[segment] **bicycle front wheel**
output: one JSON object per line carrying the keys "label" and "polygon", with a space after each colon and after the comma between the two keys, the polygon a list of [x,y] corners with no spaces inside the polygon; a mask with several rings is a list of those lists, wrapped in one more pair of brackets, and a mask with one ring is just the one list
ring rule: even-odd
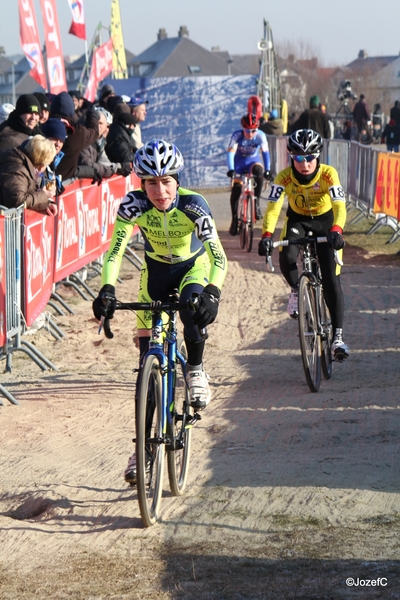
{"label": "bicycle front wheel", "polygon": [[322,371],[325,379],[330,379],[332,375],[332,365],[331,346],[333,338],[333,331],[330,313],[325,301],[322,288],[321,289],[320,316],[320,320],[322,329],[321,344],[321,361]]}
{"label": "bicycle front wheel", "polygon": [[321,367],[320,338],[318,330],[318,320],[315,285],[312,279],[308,275],[304,274],[300,277],[299,288],[299,316],[298,320],[299,326],[299,334],[303,365],[306,378],[310,391],[317,392],[319,388],[321,379]]}
{"label": "bicycle front wheel", "polygon": [[251,252],[252,248],[254,227],[255,209],[255,202],[253,194],[247,194],[247,210],[246,219],[247,229],[246,248],[247,252]]}
{"label": "bicycle front wheel", "polygon": [[137,470],[137,488],[140,511],[144,527],[152,526],[158,519],[161,502],[164,467],[164,459],[165,449],[163,437],[162,416],[162,382],[158,359],[154,356],[148,356],[144,362],[140,386],[136,420],[136,448]]}
{"label": "bicycle front wheel", "polygon": [[[186,486],[189,468],[192,429],[190,423],[193,416],[193,410],[190,406],[188,389],[185,380],[183,368],[177,357],[174,376],[175,378],[173,411],[171,415],[172,420],[171,441],[174,449],[167,450],[168,473],[171,492],[174,496],[178,496],[182,495]],[[178,343],[178,349],[185,359],[187,358],[186,353],[185,341],[181,340]]]}

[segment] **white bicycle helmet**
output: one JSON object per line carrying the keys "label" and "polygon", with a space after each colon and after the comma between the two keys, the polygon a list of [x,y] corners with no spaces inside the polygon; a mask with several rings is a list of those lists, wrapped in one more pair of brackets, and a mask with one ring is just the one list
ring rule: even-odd
{"label": "white bicycle helmet", "polygon": [[106,119],[107,125],[111,125],[113,121],[113,117],[112,117],[111,113],[104,108],[100,106],[96,106],[95,109],[96,111],[100,112],[104,115]]}
{"label": "white bicycle helmet", "polygon": [[133,166],[136,174],[142,179],[178,174],[184,168],[184,163],[182,155],[179,149],[173,144],[161,139],[153,139],[136,152]]}
{"label": "white bicycle helmet", "polygon": [[290,135],[287,144],[287,150],[292,155],[303,155],[320,154],[323,146],[322,137],[316,131],[309,129],[302,129],[296,131]]}
{"label": "white bicycle helmet", "polygon": [[0,105],[0,123],[1,123],[7,120],[9,115],[15,108],[12,104],[8,103],[7,103]]}

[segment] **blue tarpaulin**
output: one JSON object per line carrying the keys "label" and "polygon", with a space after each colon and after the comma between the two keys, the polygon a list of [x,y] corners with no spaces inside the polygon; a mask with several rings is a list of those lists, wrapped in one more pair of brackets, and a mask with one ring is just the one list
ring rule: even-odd
{"label": "blue tarpaulin", "polygon": [[225,187],[229,184],[226,175],[226,152],[231,135],[235,130],[240,128],[240,119],[247,111],[247,99],[256,92],[256,77],[252,75],[234,76],[188,77],[180,78],[132,78],[125,80],[110,79],[104,82],[112,84],[117,94],[134,95],[149,101],[147,118],[141,125],[143,143],[157,137],[176,143],[184,156],[185,166],[181,180],[183,186],[194,188],[215,187]]}

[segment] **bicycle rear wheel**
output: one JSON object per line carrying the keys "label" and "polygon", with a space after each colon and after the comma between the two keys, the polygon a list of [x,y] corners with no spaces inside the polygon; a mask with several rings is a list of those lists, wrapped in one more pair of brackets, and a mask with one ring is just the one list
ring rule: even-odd
{"label": "bicycle rear wheel", "polygon": [[321,345],[321,365],[323,374],[325,379],[330,379],[332,376],[332,365],[331,346],[333,338],[333,331],[330,313],[325,301],[322,288],[321,287],[320,320],[322,328]]}
{"label": "bicycle rear wheel", "polygon": [[[192,430],[189,423],[193,416],[193,410],[190,406],[189,399],[189,395],[185,380],[183,368],[177,357],[175,372],[174,400],[172,418],[172,428],[171,435],[175,449],[167,450],[168,473],[171,492],[175,496],[181,496],[186,486],[189,469]],[[180,340],[178,343],[178,349],[186,360],[186,349],[184,341]]]}
{"label": "bicycle rear wheel", "polygon": [[136,422],[136,448],[137,470],[137,488],[140,511],[143,523],[145,527],[153,525],[158,520],[162,494],[163,476],[165,447],[163,439],[162,414],[162,382],[158,359],[154,356],[148,356],[143,366],[139,394]]}
{"label": "bicycle rear wheel", "polygon": [[252,248],[253,238],[254,223],[255,213],[255,202],[253,194],[248,193],[247,198],[246,207],[247,205],[246,220],[247,229],[246,248],[247,252],[251,252]]}
{"label": "bicycle rear wheel", "polygon": [[313,281],[307,274],[303,274],[300,278],[299,287],[299,334],[303,365],[306,378],[310,391],[317,392],[319,388],[321,379],[321,365],[320,342],[320,337],[318,333],[318,320],[315,289]]}

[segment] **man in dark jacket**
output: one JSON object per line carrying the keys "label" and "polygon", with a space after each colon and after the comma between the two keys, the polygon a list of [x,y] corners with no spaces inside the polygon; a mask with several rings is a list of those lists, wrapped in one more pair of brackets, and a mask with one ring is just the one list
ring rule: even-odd
{"label": "man in dark jacket", "polygon": [[15,110],[11,112],[7,120],[0,125],[0,150],[12,147],[17,147],[27,139],[39,132],[39,127],[40,103],[34,94],[23,94],[17,99]]}
{"label": "man in dark jacket", "polygon": [[279,136],[283,136],[283,123],[282,119],[278,118],[279,116],[277,109],[272,109],[269,115],[268,120],[264,120],[261,124],[261,119],[259,129],[263,131],[267,135]]}
{"label": "man in dark jacket", "polygon": [[400,127],[400,104],[398,100],[396,100],[393,107],[390,110],[390,119],[395,121],[397,126]]}
{"label": "man in dark jacket", "polygon": [[136,118],[131,112],[130,108],[127,104],[121,103],[116,106],[114,110],[113,121],[107,137],[106,154],[111,162],[128,163],[133,163],[134,158],[137,148],[131,135],[136,123]]}
{"label": "man in dark jacket", "polygon": [[330,139],[330,128],[328,116],[322,112],[319,107],[321,103],[319,97],[316,95],[311,96],[309,104],[310,108],[304,111],[291,127],[291,132],[293,132],[302,129],[310,129],[315,131],[320,134],[323,139]]}
{"label": "man in dark jacket", "polygon": [[371,137],[368,123],[371,119],[371,116],[364,94],[361,94],[359,101],[355,105],[353,110],[353,114],[354,120],[357,126],[358,134],[358,141],[366,141]]}
{"label": "man in dark jacket", "polygon": [[67,129],[68,136],[63,147],[64,156],[56,170],[56,174],[61,176],[64,182],[67,180],[75,177],[79,159],[79,155],[82,150],[96,141],[99,136],[98,125],[98,115],[94,109],[89,109],[86,115],[86,126],[80,123],[73,124],[73,120],[75,111],[74,103],[70,95],[66,92],[60,92],[53,100],[51,104],[51,117],[60,118],[64,123]]}

